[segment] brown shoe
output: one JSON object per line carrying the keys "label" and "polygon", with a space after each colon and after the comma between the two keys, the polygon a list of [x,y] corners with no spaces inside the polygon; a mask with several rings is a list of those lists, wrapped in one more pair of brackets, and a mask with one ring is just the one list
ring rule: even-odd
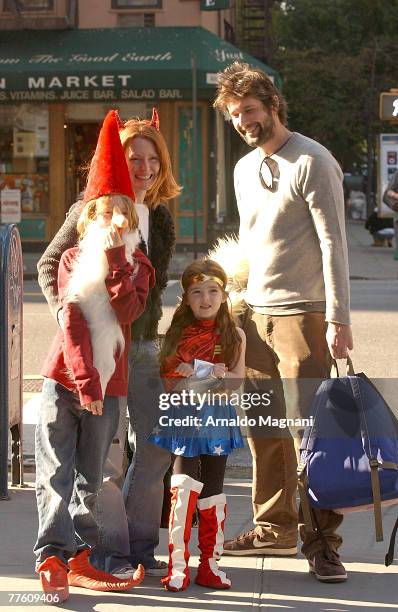
{"label": "brown shoe", "polygon": [[334,551],[326,551],[323,550],[316,553],[312,559],[308,559],[309,567],[309,572],[313,574],[319,581],[333,583],[343,582],[347,580],[347,574],[345,568],[341,562],[338,554]]}
{"label": "brown shoe", "polygon": [[297,547],[296,542],[287,543],[281,543],[274,538],[267,537],[267,534],[263,535],[259,535],[254,528],[247,532],[242,534],[233,539],[225,541],[224,546],[224,555],[242,556],[267,555],[291,556],[297,554]]}

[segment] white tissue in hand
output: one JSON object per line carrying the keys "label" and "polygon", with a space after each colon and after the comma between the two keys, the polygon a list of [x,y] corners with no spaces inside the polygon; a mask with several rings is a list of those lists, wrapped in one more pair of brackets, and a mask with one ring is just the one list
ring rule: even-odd
{"label": "white tissue in hand", "polygon": [[206,378],[210,376],[212,372],[214,365],[213,363],[198,359],[194,359],[194,374],[197,378],[201,379],[202,378]]}

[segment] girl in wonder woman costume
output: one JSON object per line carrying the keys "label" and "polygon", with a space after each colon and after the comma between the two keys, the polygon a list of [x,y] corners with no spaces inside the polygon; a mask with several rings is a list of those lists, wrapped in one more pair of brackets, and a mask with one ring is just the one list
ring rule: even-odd
{"label": "girl in wonder woman costume", "polygon": [[[227,423],[236,418],[235,409],[227,402],[216,404],[208,401],[207,405],[171,408],[168,412],[166,420],[170,425],[154,431],[149,441],[168,449],[176,455],[171,482],[172,500],[169,527],[169,561],[168,574],[162,581],[168,591],[183,591],[189,584],[188,550],[193,512],[198,508],[200,562],[195,582],[203,586],[221,589],[230,588],[231,582],[217,564],[223,551],[226,497],[223,493],[223,483],[227,456],[232,450],[244,446],[238,425],[214,425],[220,417]],[[202,382],[202,391],[210,381],[218,385],[217,393],[238,387],[244,376],[245,335],[243,331],[235,326],[228,307],[226,290],[227,278],[226,273],[216,262],[209,260],[199,260],[189,265],[184,272],[181,280],[183,291],[182,301],[174,315],[160,354],[161,372],[167,390],[194,387],[201,375],[200,369],[208,379]],[[191,418],[192,427],[173,427],[174,416]]]}

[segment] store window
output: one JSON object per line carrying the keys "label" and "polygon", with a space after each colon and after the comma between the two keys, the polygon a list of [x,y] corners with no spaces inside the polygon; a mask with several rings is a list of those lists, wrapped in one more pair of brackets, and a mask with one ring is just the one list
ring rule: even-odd
{"label": "store window", "polygon": [[162,8],[162,0],[112,0],[112,9],[124,9],[145,8]]}
{"label": "store window", "polygon": [[34,217],[38,214],[48,213],[49,209],[49,114],[47,105],[32,105],[24,104],[17,106],[0,106],[0,189],[12,189],[20,191],[22,217]]}
{"label": "store window", "polygon": [[19,12],[22,11],[32,11],[53,10],[53,0],[4,0],[4,11],[13,12],[16,10]]}

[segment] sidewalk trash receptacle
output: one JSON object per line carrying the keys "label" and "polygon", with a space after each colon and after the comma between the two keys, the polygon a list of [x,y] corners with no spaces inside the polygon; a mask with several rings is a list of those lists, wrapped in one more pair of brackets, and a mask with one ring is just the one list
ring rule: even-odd
{"label": "sidewalk trash receptacle", "polygon": [[8,433],[10,429],[12,438],[11,457],[11,484],[23,486],[22,428],[23,424],[22,405],[22,338],[23,328],[22,324],[23,300],[23,265],[21,243],[19,233],[15,224],[9,225],[0,225],[0,499],[8,499]]}

